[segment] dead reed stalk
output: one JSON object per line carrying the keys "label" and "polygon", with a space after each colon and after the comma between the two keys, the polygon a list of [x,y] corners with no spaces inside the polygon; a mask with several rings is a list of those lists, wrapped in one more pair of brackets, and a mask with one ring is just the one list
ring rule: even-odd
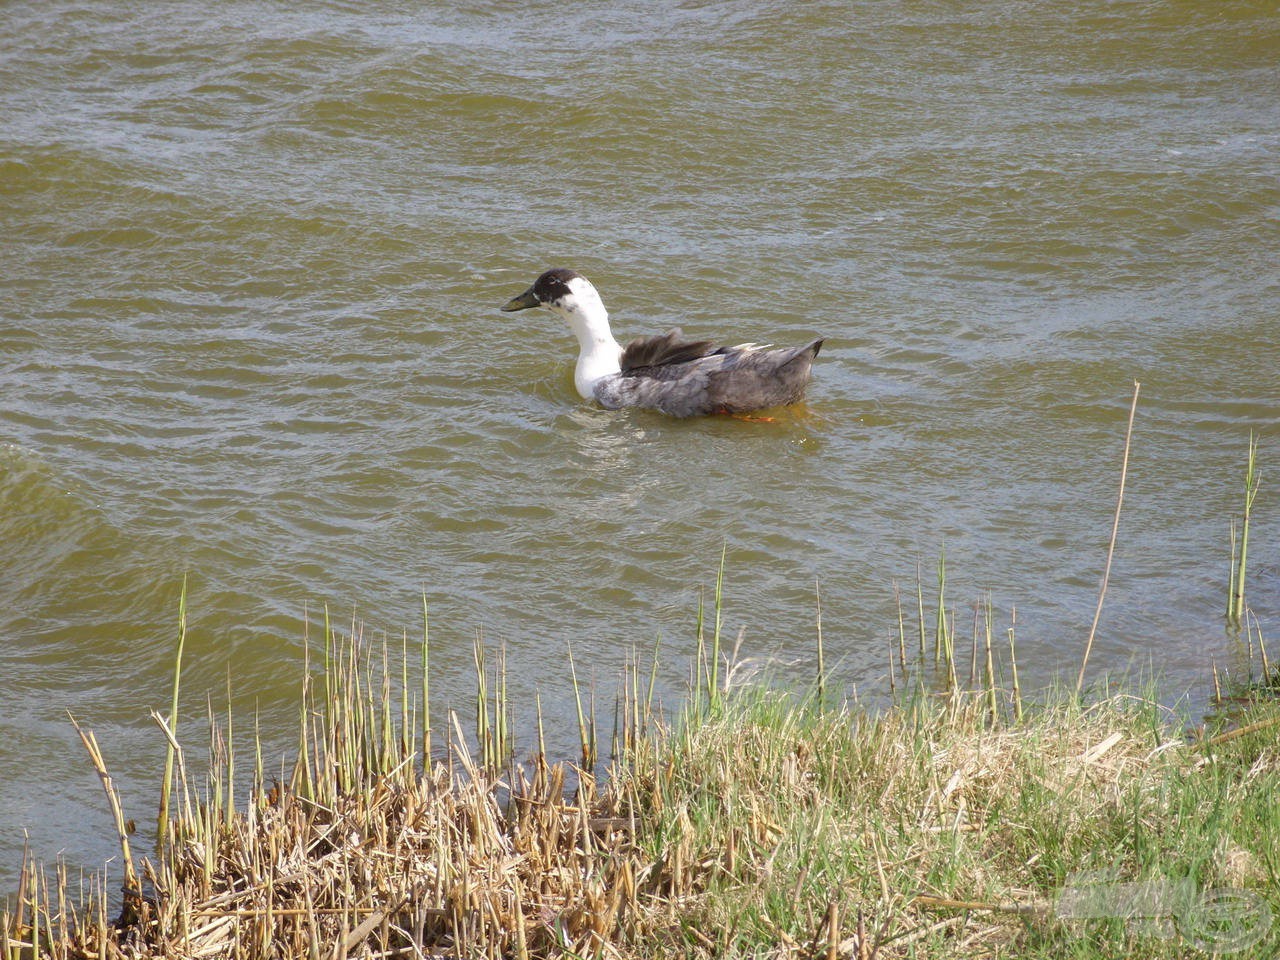
{"label": "dead reed stalk", "polygon": [[1135,380],[1134,389],[1125,437],[1118,496],[1098,599],[1093,620],[1082,658],[1076,685],[1076,696],[1082,693],[1087,666],[1101,615],[1113,560],[1126,484],[1132,433],[1141,384]]}

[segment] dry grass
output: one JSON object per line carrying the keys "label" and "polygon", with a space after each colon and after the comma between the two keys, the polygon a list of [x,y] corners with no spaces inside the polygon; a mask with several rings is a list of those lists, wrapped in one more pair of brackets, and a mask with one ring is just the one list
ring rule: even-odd
{"label": "dry grass", "polygon": [[628,888],[625,822],[602,816],[601,806],[564,797],[564,768],[540,768],[505,811],[497,804],[498,785],[458,751],[456,768],[436,764],[425,777],[393,770],[325,807],[284,790],[261,799],[220,834],[211,871],[201,844],[189,843],[173,868],[154,878],[157,897],[140,908],[121,944],[137,955],[335,957],[370,955],[548,956],[568,950],[591,952],[618,936]]}

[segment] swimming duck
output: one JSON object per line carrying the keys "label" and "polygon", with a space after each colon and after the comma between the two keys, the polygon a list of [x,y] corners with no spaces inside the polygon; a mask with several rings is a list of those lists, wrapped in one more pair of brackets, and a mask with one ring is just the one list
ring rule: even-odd
{"label": "swimming duck", "polygon": [[541,306],[560,316],[577,336],[580,350],[575,369],[575,387],[585,399],[594,399],[606,408],[636,407],[653,409],[678,417],[723,413],[744,413],[800,401],[810,378],[811,365],[824,341],[819,338],[802,347],[775,349],[749,343],[736,346],[716,346],[711,340],[687,341],[677,327],[665,334],[634,339],[623,349],[611,333],[607,312],[598,291],[588,279],[571,269],[555,268],[544,272],[526,291],[508,301],[501,309],[508,312]]}

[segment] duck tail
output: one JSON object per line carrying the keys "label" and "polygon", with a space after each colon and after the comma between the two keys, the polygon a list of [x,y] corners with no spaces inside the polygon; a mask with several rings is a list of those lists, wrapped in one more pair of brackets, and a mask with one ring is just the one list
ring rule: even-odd
{"label": "duck tail", "polygon": [[798,360],[811,361],[817,357],[826,338],[819,338],[806,345],[795,349],[792,355],[785,360],[779,367],[784,367],[796,362]]}

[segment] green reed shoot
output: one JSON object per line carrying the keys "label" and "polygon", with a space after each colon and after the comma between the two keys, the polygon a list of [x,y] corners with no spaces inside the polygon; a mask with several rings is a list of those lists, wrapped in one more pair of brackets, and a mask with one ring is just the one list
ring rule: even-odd
{"label": "green reed shoot", "polygon": [[694,664],[693,696],[695,704],[710,710],[715,709],[720,694],[719,665],[721,654],[721,636],[723,609],[723,588],[727,549],[727,542],[723,547],[717,574],[714,595],[714,628],[709,651],[706,644],[704,603],[700,592],[696,618],[696,639],[697,653]]}
{"label": "green reed shoot", "polygon": [[935,666],[939,664],[945,652],[950,660],[953,651],[944,649],[947,633],[947,627],[945,611],[945,587],[946,583],[945,560],[945,548],[940,551],[937,567],[937,596],[934,655]]}
{"label": "green reed shoot", "polygon": [[228,669],[226,680],[226,733],[225,738],[226,750],[225,769],[227,801],[224,808],[225,815],[224,826],[229,829],[233,824],[235,812],[235,784],[236,774],[235,759],[233,713],[232,705],[233,701],[230,670]]}
{"label": "green reed shoot", "polygon": [[[905,671],[906,667],[906,658],[905,649],[906,645],[905,634],[905,624],[900,586],[896,580],[892,583],[897,615],[897,629],[899,660],[901,668]],[[892,654],[890,660],[892,665]]]}
{"label": "green reed shoot", "polygon": [[711,656],[711,664],[710,689],[712,696],[710,702],[713,703],[719,690],[719,662],[721,654],[721,635],[723,611],[723,590],[724,576],[727,553],[727,541],[722,546],[722,551],[716,579],[715,596],[715,625]]}
{"label": "green reed shoot", "polygon": [[535,691],[535,714],[537,737],[537,747],[536,756],[540,758],[546,756],[546,743],[545,736],[544,721],[540,691]]}
{"label": "green reed shoot", "polygon": [[927,642],[926,638],[925,611],[923,593],[923,578],[921,561],[917,559],[916,569],[917,603],[919,643],[919,659],[923,663],[926,653]]}
{"label": "green reed shoot", "polygon": [[993,726],[998,718],[998,712],[996,692],[996,680],[993,655],[992,626],[994,617],[991,597],[989,593],[985,599],[984,618],[985,673],[987,690],[989,719]]}
{"label": "green reed shoot", "polygon": [[817,686],[819,702],[826,703],[826,684],[827,676],[824,653],[820,589],[817,581],[815,581],[816,634],[817,676]]}
{"label": "green reed shoot", "polygon": [[424,771],[430,764],[432,755],[432,735],[430,713],[429,668],[429,609],[425,587],[422,594],[423,630],[421,649],[421,709],[422,713],[421,736],[421,760]]}
{"label": "green reed shoot", "polygon": [[973,603],[973,616],[971,638],[969,684],[970,688],[974,687],[977,682],[978,667],[979,629],[979,620],[981,608],[981,601]]}
{"label": "green reed shoot", "polygon": [[476,741],[485,770],[494,770],[492,733],[489,710],[488,676],[486,667],[485,650],[481,632],[477,629],[473,641],[473,660],[475,671],[475,703],[474,708]]}
{"label": "green reed shoot", "polygon": [[1250,614],[1253,629],[1256,634],[1261,663],[1263,677],[1269,682],[1272,678],[1272,672],[1260,624],[1256,615]]}
{"label": "green reed shoot", "polygon": [[495,771],[512,756],[514,749],[511,719],[510,714],[511,710],[507,687],[507,654],[504,642],[499,649],[495,680]]}
{"label": "green reed shoot", "polygon": [[598,759],[597,746],[594,735],[593,724],[589,726],[583,703],[582,693],[571,648],[568,657],[570,673],[575,699],[580,746],[580,757],[582,769],[588,771],[593,770]]}
{"label": "green reed shoot", "polygon": [[1023,707],[1016,655],[1015,642],[1016,608],[1012,608],[1011,613],[1011,622],[1007,632],[1010,657],[1013,702],[1016,721],[1020,724],[1023,720]]}

